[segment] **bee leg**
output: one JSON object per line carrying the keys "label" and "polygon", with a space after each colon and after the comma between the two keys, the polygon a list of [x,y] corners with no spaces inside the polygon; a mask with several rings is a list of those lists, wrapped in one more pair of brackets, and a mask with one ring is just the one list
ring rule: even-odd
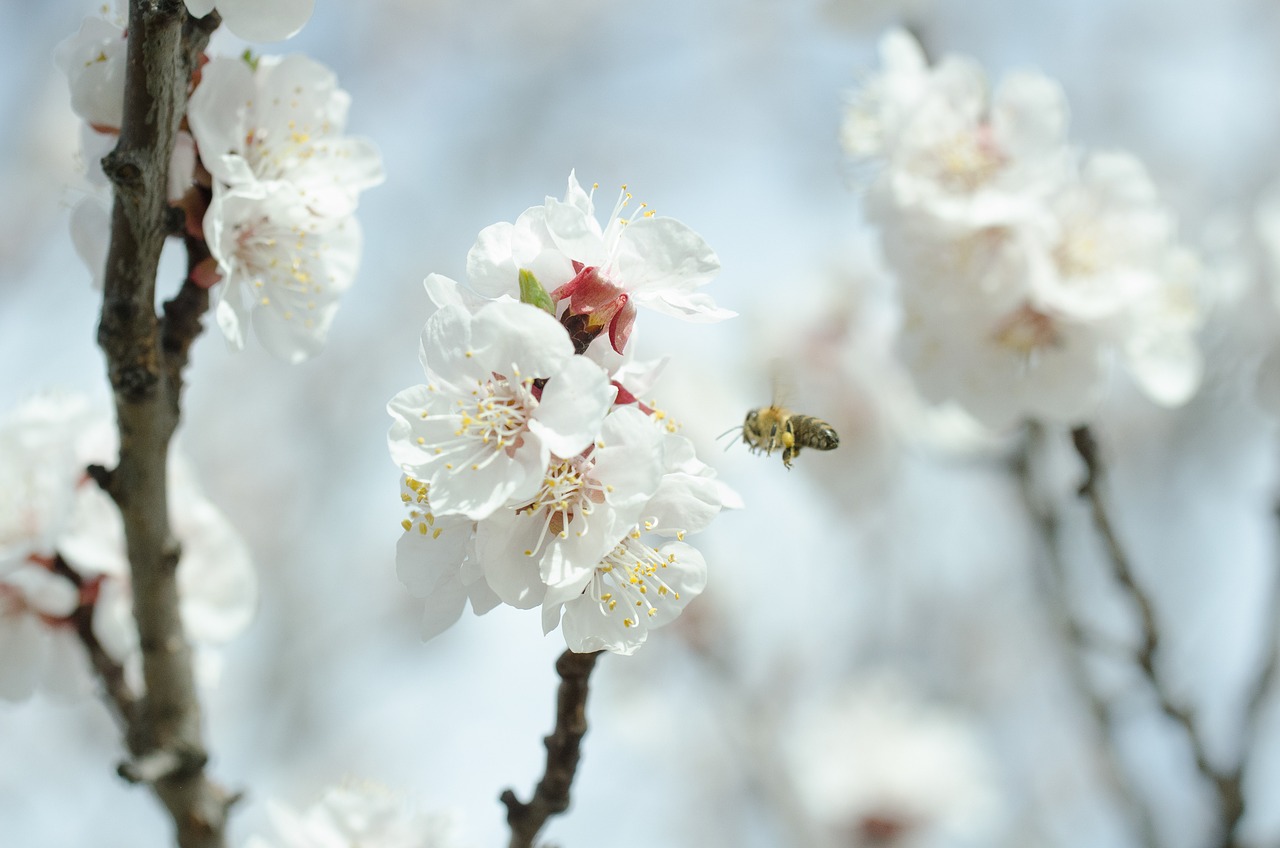
{"label": "bee leg", "polygon": [[789,470],[792,465],[792,460],[800,453],[800,447],[793,445],[789,445],[783,449],[783,454],[782,454],[784,466]]}

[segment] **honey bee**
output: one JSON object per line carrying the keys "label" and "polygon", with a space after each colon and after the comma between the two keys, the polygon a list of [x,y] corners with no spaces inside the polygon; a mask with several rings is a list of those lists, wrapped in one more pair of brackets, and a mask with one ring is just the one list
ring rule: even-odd
{"label": "honey bee", "polygon": [[748,411],[742,426],[743,440],[753,452],[769,455],[781,448],[783,464],[788,470],[803,446],[826,452],[839,446],[839,435],[828,422],[813,416],[795,413],[775,403],[769,406]]}

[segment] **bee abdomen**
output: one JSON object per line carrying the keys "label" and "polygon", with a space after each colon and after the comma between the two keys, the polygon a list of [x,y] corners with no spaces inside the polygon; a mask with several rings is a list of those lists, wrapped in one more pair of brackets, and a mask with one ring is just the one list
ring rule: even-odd
{"label": "bee abdomen", "polygon": [[839,437],[833,427],[827,422],[814,416],[802,415],[792,415],[791,423],[797,444],[818,450],[831,450],[839,446]]}

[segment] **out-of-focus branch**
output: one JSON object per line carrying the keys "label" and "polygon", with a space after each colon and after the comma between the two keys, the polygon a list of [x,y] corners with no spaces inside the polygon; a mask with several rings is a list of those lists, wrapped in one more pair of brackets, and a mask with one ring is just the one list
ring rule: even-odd
{"label": "out-of-focus branch", "polygon": [[234,799],[205,776],[206,757],[194,680],[191,649],[182,632],[176,576],[179,550],[169,528],[166,470],[169,443],[179,421],[180,371],[190,342],[174,345],[155,311],[155,281],[161,249],[173,226],[167,200],[168,170],[193,71],[218,18],[191,19],[182,0],[130,0],[123,118],[118,145],[102,162],[115,194],[98,337],[114,393],[120,437],[120,459],[114,470],[96,469],[93,476],[114,499],[123,517],[146,692],[132,713],[127,742],[134,759],[120,768],[122,776],[149,784],[174,820],[178,844],[184,848],[222,848],[228,808]]}
{"label": "out-of-focus branch", "polygon": [[1076,690],[1085,701],[1099,734],[1104,737],[1099,747],[1104,773],[1130,817],[1144,848],[1159,848],[1160,844],[1150,809],[1139,796],[1118,754],[1119,728],[1114,704],[1095,687],[1084,662],[1084,652],[1096,644],[1072,612],[1067,589],[1067,569],[1061,554],[1059,520],[1053,509],[1043,502],[1036,491],[1031,467],[1032,455],[1039,449],[1044,435],[1039,424],[1032,422],[1027,425],[1027,435],[1013,465],[1024,503],[1036,527],[1049,580],[1048,605],[1067,641],[1064,653],[1069,673]]}
{"label": "out-of-focus branch", "polygon": [[568,809],[570,802],[570,790],[580,758],[580,746],[587,729],[585,710],[588,693],[588,678],[601,652],[581,653],[566,651],[556,661],[556,670],[561,679],[557,696],[556,722],[552,734],[543,739],[547,754],[544,774],[528,803],[520,802],[511,789],[505,790],[499,798],[507,809],[507,819],[511,831],[510,848],[532,848],[534,841],[547,819]]}
{"label": "out-of-focus branch", "polygon": [[60,556],[56,556],[51,566],[53,572],[69,580],[80,592],[80,602],[67,620],[85,649],[95,674],[102,684],[114,716],[123,731],[127,732],[133,721],[137,703],[137,695],[127,686],[123,667],[104,650],[92,627],[96,589],[92,581],[88,582]]}
{"label": "out-of-focus branch", "polygon": [[1197,726],[1193,710],[1176,701],[1155,665],[1155,658],[1160,645],[1160,635],[1152,601],[1135,579],[1128,557],[1112,523],[1110,508],[1102,488],[1104,465],[1095,437],[1086,425],[1071,430],[1072,443],[1085,466],[1086,476],[1079,489],[1080,496],[1088,500],[1095,526],[1106,548],[1111,571],[1117,582],[1137,608],[1140,616],[1141,640],[1135,658],[1152,688],[1162,711],[1183,727],[1191,747],[1197,769],[1213,788],[1218,802],[1221,831],[1219,845],[1223,848],[1236,848],[1234,832],[1244,813],[1243,778],[1243,759],[1225,770],[1214,765],[1209,757],[1205,738]]}

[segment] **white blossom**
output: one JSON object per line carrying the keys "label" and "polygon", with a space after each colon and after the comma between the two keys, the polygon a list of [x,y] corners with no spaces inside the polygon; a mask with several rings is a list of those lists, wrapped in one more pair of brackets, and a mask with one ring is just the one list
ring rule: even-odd
{"label": "white blossom", "polygon": [[899,30],[884,37],[881,49],[886,66],[853,101],[844,134],[850,154],[881,165],[868,192],[868,204],[889,267],[896,275],[905,312],[899,348],[923,396],[938,404],[954,401],[989,427],[1004,428],[1030,416],[1070,424],[1087,420],[1105,393],[1112,374],[1121,366],[1154,402],[1171,406],[1186,402],[1199,383],[1202,365],[1195,337],[1201,322],[1198,263],[1176,242],[1173,218],[1139,160],[1122,152],[1095,153],[1082,159],[1065,141],[1067,105],[1056,83],[1028,71],[1007,76],[990,95],[981,69],[970,60],[950,56],[931,68],[910,36]]}
{"label": "white blossom", "polygon": [[383,182],[381,155],[369,140],[343,135],[351,97],[337,86],[336,76],[326,67],[302,55],[285,57],[260,57],[255,69],[242,59],[217,58],[202,67],[201,79],[188,104],[187,116],[203,162],[215,181],[215,197],[222,188],[252,192],[251,185],[292,183],[307,209],[318,216],[342,217],[354,211],[360,191]]}
{"label": "white blossom", "polygon": [[54,51],[55,63],[68,76],[73,111],[99,133],[117,132],[122,124],[125,84],[125,62],[127,43],[123,27],[102,17],[87,17],[78,32],[62,41]]}
{"label": "white blossom", "polygon": [[494,302],[473,313],[455,305],[441,308],[427,320],[422,339],[421,361],[429,382],[399,392],[387,407],[394,420],[388,440],[393,457],[405,473],[428,484],[435,513],[484,518],[506,504],[528,501],[539,490],[551,455],[575,456],[594,441],[615,393],[604,371],[583,357],[574,356],[565,328],[544,312],[527,304]]}
{"label": "white blossom", "polygon": [[362,233],[355,216],[329,218],[312,215],[298,189],[291,182],[260,183],[243,191],[217,191],[204,217],[205,238],[223,278],[215,314],[219,328],[234,347],[242,349],[250,324],[264,347],[277,357],[296,364],[317,354],[322,349],[342,296],[356,278],[362,244]]}
{"label": "white blossom", "polygon": [[674,218],[654,215],[643,203],[632,218],[622,217],[633,196],[624,189],[603,228],[596,218],[592,192],[586,192],[571,172],[564,200],[547,197],[544,204],[528,209],[513,223],[498,223],[482,231],[468,256],[467,268],[470,285],[481,294],[494,297],[518,292],[519,271],[530,270],[554,299],[567,302],[566,313],[586,316],[594,334],[606,329],[616,351],[622,352],[634,321],[636,304],[691,321],[719,321],[737,314],[716,306],[709,296],[699,291],[719,272],[719,258],[696,232]]}
{"label": "white blossom", "polygon": [[660,435],[664,473],[654,494],[641,508],[639,518],[590,569],[585,578],[550,591],[544,601],[543,626],[547,633],[559,623],[569,649],[579,652],[606,650],[628,656],[647,640],[649,631],[673,621],[706,586],[707,566],[702,554],[684,541],[687,535],[705,529],[724,507],[741,505],[736,495],[714,479],[714,471],[697,459],[690,441],[651,421],[648,426]]}
{"label": "white blossom", "polygon": [[284,40],[297,33],[310,18],[314,5],[314,0],[185,0],[188,11],[196,18],[203,18],[216,8],[222,19],[223,25],[239,38],[254,42],[270,42]]}
{"label": "white blossom", "polygon": [[878,845],[911,848],[1000,844],[1006,820],[992,761],[975,730],[961,716],[941,706],[922,702],[897,679],[876,679],[813,704],[797,718],[787,751],[789,772],[800,803],[833,844]]}
{"label": "white blossom", "polygon": [[[59,692],[85,688],[83,649],[68,617],[81,606],[91,607],[93,633],[109,655],[124,666],[130,682],[140,684],[140,656],[132,614],[129,569],[120,514],[108,495],[87,477],[89,463],[112,464],[116,454],[114,429],[106,415],[79,398],[48,396],[31,399],[0,424],[0,495],[7,502],[0,514],[0,638],[8,647],[0,653],[0,691],[7,697],[25,697],[41,680]],[[174,535],[183,548],[177,571],[184,631],[198,647],[208,648],[227,641],[248,626],[256,601],[256,580],[245,546],[223,516],[200,494],[194,473],[179,453],[171,456],[169,480],[170,516]]]}
{"label": "white blossom", "polygon": [[659,435],[645,414],[632,407],[617,407],[605,418],[598,439],[578,455],[552,457],[535,494],[526,502],[515,504],[513,509],[497,511],[478,525],[477,550],[490,585],[504,601],[514,606],[532,606],[542,601],[540,584],[552,589],[579,589],[599,561],[638,520],[643,506],[657,492],[662,470]]}
{"label": "white blossom", "polygon": [[302,813],[274,800],[268,799],[268,811],[274,832],[270,838],[254,835],[249,838],[245,848],[458,848],[461,844],[457,826],[451,815],[426,813],[404,798],[376,785],[365,783],[330,789],[314,804]]}

